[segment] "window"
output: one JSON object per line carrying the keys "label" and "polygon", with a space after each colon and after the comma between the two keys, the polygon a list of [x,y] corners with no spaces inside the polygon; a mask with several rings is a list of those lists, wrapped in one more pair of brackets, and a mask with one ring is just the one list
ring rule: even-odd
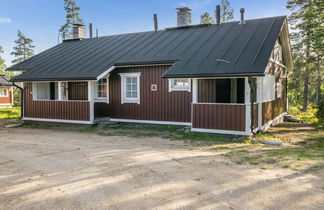
{"label": "window", "polygon": [[122,73],[120,74],[121,78],[121,95],[122,95],[121,99],[121,103],[140,103],[140,73]]}
{"label": "window", "polygon": [[36,82],[38,83],[33,83],[33,99],[36,100],[57,100],[58,98],[58,83],[56,82]]}
{"label": "window", "polygon": [[0,91],[0,97],[8,97],[8,89],[4,88],[1,88]]}
{"label": "window", "polygon": [[99,99],[107,99],[108,97],[108,78],[104,78],[100,79],[97,83],[97,93],[96,98]]}
{"label": "window", "polygon": [[174,91],[189,91],[190,93],[191,89],[191,80],[189,79],[170,79],[169,82],[169,92]]}

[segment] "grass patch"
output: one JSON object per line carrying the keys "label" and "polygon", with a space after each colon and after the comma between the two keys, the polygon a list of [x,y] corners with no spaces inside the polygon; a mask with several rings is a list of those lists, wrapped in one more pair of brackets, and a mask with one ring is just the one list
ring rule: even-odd
{"label": "grass patch", "polygon": [[24,126],[31,128],[50,129],[64,131],[70,131],[90,133],[95,133],[104,136],[119,136],[142,137],[159,137],[171,139],[176,140],[184,140],[199,143],[203,142],[209,145],[217,143],[232,143],[234,139],[228,136],[213,134],[192,132],[188,130],[188,128],[183,126],[163,125],[155,125],[133,124],[124,123],[109,125],[100,126],[82,125],[76,125],[51,123],[25,122]]}
{"label": "grass patch", "polygon": [[288,143],[292,141],[292,139],[290,138],[282,138],[271,135],[269,132],[259,132],[255,135],[255,139],[266,140],[270,140],[275,141]]}
{"label": "grass patch", "polygon": [[1,108],[0,111],[0,119],[5,119],[18,118],[20,117],[20,113],[21,111],[20,107],[14,107],[10,108]]}

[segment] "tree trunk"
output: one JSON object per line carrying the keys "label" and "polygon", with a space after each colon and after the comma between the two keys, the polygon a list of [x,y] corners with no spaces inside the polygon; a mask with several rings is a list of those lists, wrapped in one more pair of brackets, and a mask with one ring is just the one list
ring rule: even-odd
{"label": "tree trunk", "polygon": [[304,84],[303,99],[303,106],[302,111],[306,111],[307,109],[308,104],[308,100],[309,84],[309,72],[307,68],[305,71],[304,80]]}
{"label": "tree trunk", "polygon": [[321,71],[320,73],[321,67],[321,61],[319,57],[317,65],[317,104],[319,105],[322,99],[321,92],[321,73],[320,75]]}
{"label": "tree trunk", "polygon": [[[307,64],[306,67],[304,77],[304,83],[303,100],[303,106],[302,111],[306,112],[308,105],[308,101],[309,85],[309,68]],[[310,49],[309,45],[307,45],[306,50],[306,62],[308,65],[310,54]]]}

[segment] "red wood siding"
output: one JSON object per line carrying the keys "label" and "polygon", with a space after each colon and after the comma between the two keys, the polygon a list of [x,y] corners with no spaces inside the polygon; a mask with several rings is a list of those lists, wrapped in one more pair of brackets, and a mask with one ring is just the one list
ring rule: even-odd
{"label": "red wood siding", "polygon": [[207,104],[193,104],[193,116],[192,127],[194,128],[213,129],[224,130],[241,131],[245,131],[245,124],[246,106],[244,105]]}
{"label": "red wood siding", "polygon": [[286,111],[286,101],[285,97],[284,97],[268,102],[262,103],[262,123],[263,125]]}
{"label": "red wood siding", "polygon": [[0,87],[2,89],[7,89],[8,93],[8,97],[0,97],[0,105],[3,104],[11,104],[12,102],[12,92],[10,86],[9,88],[7,87]]}
{"label": "red wood siding", "polygon": [[205,103],[216,103],[216,81],[218,80],[214,79],[199,79],[198,82],[198,102]]}
{"label": "red wood siding", "polygon": [[68,99],[71,100],[88,100],[88,82],[69,82],[68,85]]}
{"label": "red wood siding", "polygon": [[[185,91],[178,91],[168,92],[168,80],[161,77],[171,66],[147,66],[145,67],[140,67],[120,68],[113,71],[110,76],[109,83],[109,89],[110,103],[95,103],[95,116],[107,116],[113,118],[125,119],[142,120],[166,121],[181,122],[191,122],[191,105],[192,97],[191,92]],[[141,72],[140,81],[140,104],[133,104],[129,103],[121,104],[121,81],[119,73],[132,73],[134,72]],[[151,84],[157,84],[157,91],[151,91]]]}
{"label": "red wood siding", "polygon": [[33,118],[41,118],[52,119],[67,120],[90,121],[90,107],[88,101],[34,101],[32,97],[32,83],[24,83],[24,117]]}

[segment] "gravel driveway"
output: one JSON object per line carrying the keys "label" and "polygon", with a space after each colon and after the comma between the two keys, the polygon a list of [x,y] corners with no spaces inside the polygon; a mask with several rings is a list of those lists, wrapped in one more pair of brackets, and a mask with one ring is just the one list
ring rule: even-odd
{"label": "gravel driveway", "polygon": [[270,170],[262,170],[258,167],[248,164],[238,165],[216,151],[208,151],[193,147],[187,143],[159,138],[137,138],[113,136],[101,136],[96,134],[54,131],[50,130],[19,128],[9,129],[0,128],[0,209],[173,209],[324,209],[324,181],[322,172],[310,173],[281,168]]}

